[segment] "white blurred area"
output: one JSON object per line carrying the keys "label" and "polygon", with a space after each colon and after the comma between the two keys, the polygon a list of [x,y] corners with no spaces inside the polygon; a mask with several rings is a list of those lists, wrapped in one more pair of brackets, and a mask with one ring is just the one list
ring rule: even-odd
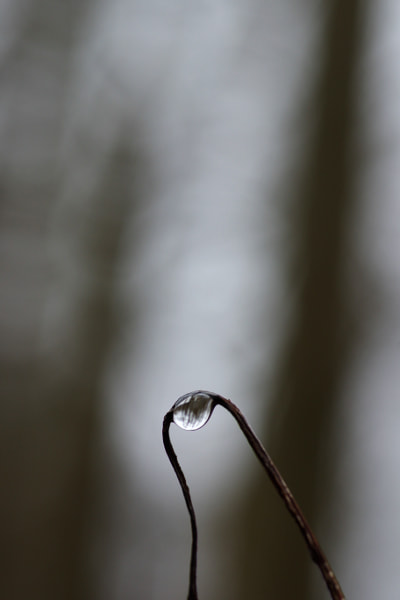
{"label": "white blurred area", "polygon": [[[54,365],[62,360],[55,350],[68,335],[80,284],[69,239],[83,213],[80,204],[92,186],[122,128],[134,147],[145,148],[154,179],[145,191],[140,213],[127,224],[118,276],[118,302],[126,321],[110,357],[104,383],[103,439],[102,456],[109,466],[107,479],[99,484],[104,497],[97,518],[93,572],[98,600],[173,600],[185,597],[188,579],[190,537],[189,520],[179,487],[161,444],[162,417],[180,395],[196,389],[209,389],[229,398],[241,407],[256,432],[266,410],[257,394],[260,378],[271,379],[291,305],[282,271],[290,210],[279,194],[294,165],[303,135],[294,117],[314,78],[313,50],[320,31],[317,2],[189,2],[150,0],[104,0],[87,4],[73,59],[59,153],[69,163],[63,194],[55,201],[49,245],[56,272],[43,316],[39,352],[54,354]],[[400,385],[400,108],[397,95],[400,88],[400,7],[395,0],[374,3],[370,12],[362,73],[359,198],[354,255],[348,263],[362,336],[343,391],[343,426],[340,493],[329,536],[344,526],[329,555],[348,598],[354,600],[398,597],[398,557],[400,545],[400,462],[398,389]],[[255,467],[255,460],[232,419],[218,408],[206,428],[193,433],[171,430],[171,437],[191,489],[199,523],[199,596],[212,600],[214,583],[227,576],[211,529],[223,504],[237,494]],[[12,22],[13,2],[7,2],[0,12]]]}
{"label": "white blurred area", "polygon": [[[285,7],[236,5],[222,2],[161,8],[151,3],[107,3],[92,44],[92,59],[104,67],[103,86],[115,85],[126,91],[125,101],[144,121],[158,180],[156,193],[150,200],[145,219],[147,230],[138,261],[135,239],[131,258],[127,239],[127,254],[121,282],[121,301],[129,306],[131,294],[137,295],[144,308],[139,327],[134,323],[135,352],[116,351],[119,359],[109,376],[107,413],[114,459],[120,462],[130,500],[121,515],[121,506],[110,508],[119,512],[117,528],[113,520],[113,537],[100,584],[100,598],[129,598],[134,580],[137,598],[178,598],[186,595],[189,549],[189,523],[181,494],[161,443],[162,417],[181,393],[200,388],[214,390],[237,401],[255,425],[262,409],[254,392],[253,379],[260,369],[266,372],[265,361],[265,336],[271,346],[271,359],[281,326],[274,315],[283,296],[278,263],[284,231],[280,205],[273,191],[286,165],[284,155],[298,142],[296,132],[287,137],[294,93],[307,74],[310,27],[302,12],[292,5]],[[206,527],[211,515],[237,488],[253,461],[236,425],[217,410],[207,428],[189,436],[172,430],[172,437],[192,490],[200,526],[199,587],[210,598],[214,584],[210,574],[218,578],[219,560]],[[291,42],[276,34],[276,27],[291,28]],[[129,346],[129,328],[121,343]],[[133,536],[125,535],[130,522]],[[114,490],[117,499],[122,491]]]}

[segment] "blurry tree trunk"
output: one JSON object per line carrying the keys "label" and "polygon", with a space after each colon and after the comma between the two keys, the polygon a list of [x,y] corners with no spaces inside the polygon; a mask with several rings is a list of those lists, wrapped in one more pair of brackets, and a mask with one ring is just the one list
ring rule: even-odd
{"label": "blurry tree trunk", "polygon": [[81,246],[74,268],[80,271],[81,283],[78,293],[79,298],[70,297],[71,332],[66,346],[54,339],[53,356],[28,356],[22,360],[8,356],[4,347],[0,363],[2,392],[0,469],[3,488],[0,504],[0,514],[2,537],[2,594],[9,599],[73,600],[90,598],[90,586],[87,580],[90,524],[94,499],[92,495],[93,471],[101,405],[101,384],[106,360],[116,331],[114,295],[114,285],[121,233],[127,218],[129,191],[127,176],[131,177],[132,162],[118,151],[109,167],[111,171],[99,182],[98,193],[88,204],[92,206],[86,217],[80,210],[82,235],[70,241]]}
{"label": "blurry tree trunk", "polygon": [[1,307],[0,324],[0,465],[1,597],[8,600],[75,600],[89,598],[85,580],[86,538],[90,518],[92,467],[99,417],[99,394],[104,366],[110,347],[115,326],[114,284],[120,236],[127,219],[131,191],[132,159],[117,147],[115,156],[108,157],[105,176],[92,188],[92,195],[72,198],[72,208],[64,211],[64,218],[52,247],[62,254],[67,249],[67,258],[60,270],[74,273],[79,284],[73,292],[65,284],[65,294],[58,293],[55,303],[68,304],[63,336],[57,328],[49,332],[50,344],[42,349],[39,343],[45,310],[51,294],[49,248],[49,228],[62,187],[74,175],[59,160],[59,140],[62,133],[70,55],[85,2],[40,1],[21,3],[20,32],[2,66],[2,117],[6,116],[0,150],[0,183],[2,196],[0,210]]}
{"label": "blurry tree trunk", "polygon": [[[362,3],[357,0],[334,0],[326,3],[327,18],[320,56],[320,79],[307,116],[313,131],[304,160],[297,201],[296,218],[291,225],[294,247],[289,250],[292,261],[288,275],[291,286],[295,281],[292,317],[267,423],[266,446],[298,500],[311,524],[316,527],[324,515],[335,458],[331,454],[333,436],[339,435],[335,428],[335,412],[352,345],[349,308],[346,287],[346,267],[354,204],[354,145],[357,90],[357,72],[360,50]],[[261,482],[261,475],[245,500],[239,524],[240,530],[238,564],[233,579],[234,597],[238,599],[310,600],[310,569],[316,569],[294,524],[283,509],[280,501],[273,491],[268,495],[266,482]],[[322,578],[318,598],[328,597]]]}

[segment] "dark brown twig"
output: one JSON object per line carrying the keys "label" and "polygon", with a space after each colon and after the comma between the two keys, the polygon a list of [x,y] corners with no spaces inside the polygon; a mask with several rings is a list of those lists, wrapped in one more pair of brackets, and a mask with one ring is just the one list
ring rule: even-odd
{"label": "dark brown twig", "polygon": [[190,517],[192,533],[192,541],[190,567],[189,589],[188,596],[188,600],[198,600],[196,579],[197,563],[197,527],[195,514],[190,494],[189,488],[186,482],[184,475],[172,446],[169,435],[169,427],[173,419],[173,414],[170,410],[164,417],[162,435],[163,433],[163,441],[165,449],[175,472],[181,487]]}
{"label": "dark brown twig", "polygon": [[296,500],[270,457],[238,408],[231,401],[220,396],[215,399],[216,406],[219,404],[228,410],[236,420],[240,428],[246,437],[250,445],[266,471],[275,488],[283,500],[285,505],[297,524],[310,552],[312,560],[316,563],[319,568],[329,590],[333,600],[345,600],[345,596],[333,571],[320,545],[312,531]]}
{"label": "dark brown twig", "polygon": [[[216,405],[220,405],[230,412],[237,422],[253,450],[266,471],[275,488],[298,526],[309,550],[312,560],[316,563],[329,590],[332,600],[345,600],[345,596],[335,575],[321,547],[293,495],[268,454],[240,411],[238,407],[229,400],[217,394],[206,392],[194,392],[186,396],[194,401],[197,393],[208,394],[213,401],[213,405],[210,411],[210,415]],[[163,436],[164,446],[181,486],[188,510],[190,515],[192,531],[192,543],[188,600],[197,600],[196,576],[197,550],[197,529],[195,515],[188,486],[172,446],[169,436],[169,427],[174,418],[174,406],[165,416],[163,426]]]}

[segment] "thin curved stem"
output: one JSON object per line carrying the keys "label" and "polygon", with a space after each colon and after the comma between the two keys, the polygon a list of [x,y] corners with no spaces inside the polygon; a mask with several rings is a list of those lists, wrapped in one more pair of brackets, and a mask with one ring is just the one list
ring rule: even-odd
{"label": "thin curved stem", "polygon": [[293,495],[277,468],[241,412],[238,407],[229,400],[216,394],[215,399],[215,404],[222,406],[232,414],[256,455],[266,471],[275,488],[283,500],[286,507],[297,524],[309,550],[312,559],[316,564],[320,570],[333,600],[345,600],[345,596],[337,579],[317,539],[311,529],[303,513]]}
{"label": "thin curved stem", "polygon": [[169,435],[169,427],[173,419],[173,414],[170,410],[164,417],[162,432],[164,447],[180,484],[186,504],[190,517],[192,534],[192,538],[189,587],[187,600],[198,600],[196,579],[197,565],[197,543],[198,537],[196,519],[188,485],[171,443]]}
{"label": "thin curved stem", "polygon": [[[345,600],[345,596],[335,575],[320,545],[293,495],[269,455],[237,406],[229,400],[217,394],[199,391],[192,394],[194,399],[197,394],[207,395],[212,398],[213,404],[210,410],[210,416],[217,404],[223,407],[234,417],[254,452],[264,468],[278,493],[281,497],[286,507],[299,528],[308,548],[312,559],[319,568],[330,593],[332,600]],[[164,416],[163,427],[163,443],[168,456],[179,481],[190,516],[192,535],[192,541],[188,600],[198,600],[196,581],[197,561],[197,531],[196,518],[189,491],[184,475],[172,446],[169,435],[169,427],[173,419],[174,412],[173,408]]]}

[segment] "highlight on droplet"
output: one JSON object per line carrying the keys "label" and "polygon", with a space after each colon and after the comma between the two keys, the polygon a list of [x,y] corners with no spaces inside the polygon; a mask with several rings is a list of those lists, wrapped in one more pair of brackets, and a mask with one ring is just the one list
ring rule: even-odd
{"label": "highlight on droplet", "polygon": [[200,391],[190,392],[180,397],[171,408],[173,422],[181,428],[185,430],[196,430],[204,426],[210,418],[215,406],[215,399],[211,393]]}

